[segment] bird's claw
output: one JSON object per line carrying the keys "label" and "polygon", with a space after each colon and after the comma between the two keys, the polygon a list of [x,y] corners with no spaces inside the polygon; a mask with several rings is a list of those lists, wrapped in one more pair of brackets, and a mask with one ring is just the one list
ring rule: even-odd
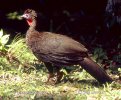
{"label": "bird's claw", "polygon": [[59,83],[60,83],[61,80],[63,76],[63,72],[58,72],[54,74],[52,73],[49,74],[48,79],[46,83],[49,84],[54,84],[52,85]]}

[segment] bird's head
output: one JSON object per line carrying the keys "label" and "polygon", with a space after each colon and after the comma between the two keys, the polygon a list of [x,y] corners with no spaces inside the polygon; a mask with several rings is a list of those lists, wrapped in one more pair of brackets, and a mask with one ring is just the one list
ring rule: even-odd
{"label": "bird's head", "polygon": [[27,11],[26,9],[24,13],[21,17],[26,19],[28,24],[31,25],[34,20],[36,19],[37,15],[37,14],[34,10],[30,9],[27,9]]}

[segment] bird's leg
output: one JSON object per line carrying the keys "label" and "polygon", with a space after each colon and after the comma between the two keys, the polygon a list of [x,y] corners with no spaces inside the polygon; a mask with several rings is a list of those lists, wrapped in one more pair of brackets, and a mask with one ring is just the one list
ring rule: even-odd
{"label": "bird's leg", "polygon": [[60,71],[61,68],[60,67],[56,67],[57,74],[55,75],[57,75],[56,78],[57,78],[56,83],[59,83],[61,80],[63,76],[63,72]]}
{"label": "bird's leg", "polygon": [[54,78],[54,74],[53,73],[49,73],[49,75],[47,81],[48,82],[52,79]]}
{"label": "bird's leg", "polygon": [[48,68],[49,74],[48,78],[47,83],[49,82],[55,84],[55,83],[59,83],[61,80],[63,76],[63,72],[60,71],[61,67],[57,66],[52,66],[52,64],[50,63],[45,63],[47,70]]}
{"label": "bird's leg", "polygon": [[49,72],[49,77],[48,75],[47,84],[51,79],[55,78],[53,77],[55,76],[53,71],[54,69],[51,63],[45,63],[45,65]]}

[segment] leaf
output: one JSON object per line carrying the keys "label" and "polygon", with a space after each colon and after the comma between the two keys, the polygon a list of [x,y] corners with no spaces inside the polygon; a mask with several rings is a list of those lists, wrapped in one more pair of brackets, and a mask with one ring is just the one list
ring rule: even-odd
{"label": "leaf", "polygon": [[0,39],[3,35],[3,30],[1,28],[0,33]]}
{"label": "leaf", "polygon": [[119,42],[118,46],[119,50],[121,48],[121,44]]}
{"label": "leaf", "polygon": [[121,68],[118,68],[118,71],[121,72]]}
{"label": "leaf", "polygon": [[2,45],[4,45],[8,42],[9,38],[10,35],[4,35],[3,37],[2,35],[1,41]]}

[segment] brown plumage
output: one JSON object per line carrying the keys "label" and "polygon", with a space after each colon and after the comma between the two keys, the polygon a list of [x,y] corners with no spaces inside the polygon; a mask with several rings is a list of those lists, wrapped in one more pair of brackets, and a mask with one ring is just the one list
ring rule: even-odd
{"label": "brown plumage", "polygon": [[37,24],[37,19],[36,21],[37,15],[37,14],[34,10],[28,9],[27,9],[22,16],[24,18],[25,18],[30,26],[26,34],[26,42],[28,46],[32,51],[35,56],[40,60],[44,62],[50,74],[48,81],[53,77],[55,76],[53,72],[53,68],[54,66],[57,70],[57,81],[60,81],[61,77],[62,79],[62,74],[60,71],[61,66],[67,66],[76,64],[80,64],[82,67],[83,68],[96,79],[100,82],[103,83],[107,82],[111,82],[112,80],[101,67],[94,62],[89,56],[88,54],[88,50],[85,47],[85,46],[69,37],[62,35],[49,32],[40,32],[36,30]]}

